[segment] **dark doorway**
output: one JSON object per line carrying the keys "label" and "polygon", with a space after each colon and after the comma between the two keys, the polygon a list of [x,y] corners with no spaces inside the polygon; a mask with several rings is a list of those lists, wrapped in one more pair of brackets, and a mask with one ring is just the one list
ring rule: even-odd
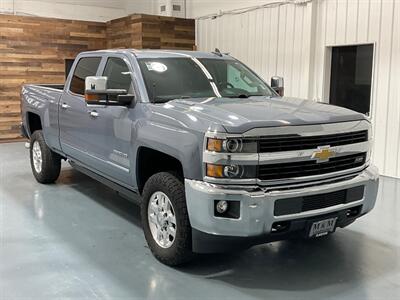
{"label": "dark doorway", "polygon": [[330,103],[336,105],[348,108],[364,114],[369,114],[370,110],[371,87],[373,58],[373,44],[367,45],[332,47],[331,77],[330,90]]}
{"label": "dark doorway", "polygon": [[67,79],[68,76],[74,62],[74,59],[65,59],[65,78]]}

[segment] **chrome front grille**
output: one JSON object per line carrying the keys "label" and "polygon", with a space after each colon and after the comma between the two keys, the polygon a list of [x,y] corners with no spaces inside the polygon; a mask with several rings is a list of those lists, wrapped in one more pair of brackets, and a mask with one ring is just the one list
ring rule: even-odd
{"label": "chrome front grille", "polygon": [[225,184],[257,185],[270,187],[277,186],[290,186],[300,183],[320,182],[358,173],[362,171],[368,164],[370,157],[371,136],[370,132],[371,124],[367,120],[309,125],[273,127],[264,128],[260,127],[251,129],[242,134],[214,132],[210,131],[205,134],[205,146],[208,138],[227,140],[234,139],[256,143],[258,147],[256,152],[224,152],[208,151],[205,147],[203,155],[204,168],[208,164],[223,166],[240,166],[248,170],[255,169],[253,177],[245,176],[241,178],[213,177],[205,175],[204,180],[211,183]]}
{"label": "chrome front grille", "polygon": [[258,170],[258,178],[261,180],[275,180],[286,179],[310,176],[320,175],[347,170],[363,166],[366,161],[367,153],[359,153],[357,154],[349,155],[331,158],[329,161],[320,163],[314,160],[309,160],[294,162],[263,165],[259,165]]}
{"label": "chrome front grille", "polygon": [[360,143],[368,141],[368,130],[359,131],[344,133],[332,134],[320,136],[305,136],[293,135],[275,136],[261,137],[259,141],[259,153],[273,152],[290,151],[310,149],[314,149],[320,146],[328,145],[332,147],[337,146],[353,144]]}

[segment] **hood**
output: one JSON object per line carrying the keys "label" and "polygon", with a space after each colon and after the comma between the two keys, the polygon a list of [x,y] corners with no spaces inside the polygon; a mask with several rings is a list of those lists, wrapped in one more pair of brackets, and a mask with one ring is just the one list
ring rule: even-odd
{"label": "hood", "polygon": [[168,106],[173,106],[175,110],[183,110],[182,112],[194,114],[203,119],[205,119],[212,123],[220,124],[225,127],[226,131],[230,133],[243,133],[253,128],[262,127],[271,127],[297,125],[307,125],[332,123],[352,121],[365,119],[364,115],[342,107],[319,103],[313,101],[294,98],[277,98],[254,97],[250,98],[199,98],[176,100],[168,102]]}

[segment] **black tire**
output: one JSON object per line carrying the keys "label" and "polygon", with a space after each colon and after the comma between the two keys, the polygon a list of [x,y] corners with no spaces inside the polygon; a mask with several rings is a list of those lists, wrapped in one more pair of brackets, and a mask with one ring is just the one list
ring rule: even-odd
{"label": "black tire", "polygon": [[[58,178],[60,173],[61,167],[61,157],[50,149],[45,142],[42,131],[38,130],[31,135],[30,142],[30,158],[31,168],[34,176],[36,180],[40,183],[45,184],[54,183]],[[41,170],[38,171],[35,167],[34,163],[33,154],[33,148],[36,141],[40,148],[42,161],[41,164]]]}
{"label": "black tire", "polygon": [[[176,266],[181,265],[191,260],[193,256],[192,249],[192,243],[191,228],[188,215],[186,203],[184,185],[177,177],[170,173],[166,172],[162,172],[151,176],[145,184],[143,192],[143,200],[141,204],[141,218],[145,237],[150,249],[155,257],[164,264],[171,266]],[[167,195],[174,209],[176,221],[176,231],[175,238],[172,245],[168,248],[164,248],[157,244],[151,232],[148,219],[148,207],[151,196],[156,192],[161,192]]]}

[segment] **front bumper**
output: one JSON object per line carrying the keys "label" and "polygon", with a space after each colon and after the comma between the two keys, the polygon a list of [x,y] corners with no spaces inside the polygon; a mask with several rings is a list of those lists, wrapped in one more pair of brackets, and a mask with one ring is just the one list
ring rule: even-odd
{"label": "front bumper", "polygon": [[[251,191],[230,189],[208,184],[204,182],[185,179],[186,198],[190,222],[193,229],[193,252],[220,252],[224,247],[219,246],[230,245],[233,240],[244,246],[250,246],[259,243],[282,239],[289,237],[296,231],[304,231],[307,221],[315,217],[336,214],[339,218],[337,226],[344,227],[356,219],[372,210],[376,201],[379,179],[378,171],[374,166],[370,166],[362,172],[348,180],[303,187],[274,189],[264,188],[257,191]],[[358,186],[364,186],[364,194],[362,199],[352,202],[294,214],[274,216],[274,206],[276,200],[329,193]],[[240,201],[240,217],[236,219],[216,217],[214,211],[214,200]],[[272,225],[277,222],[291,221],[290,231],[279,235],[272,232]],[[346,219],[344,215],[349,208],[360,207],[359,215]],[[219,240],[221,244],[217,245]]]}

